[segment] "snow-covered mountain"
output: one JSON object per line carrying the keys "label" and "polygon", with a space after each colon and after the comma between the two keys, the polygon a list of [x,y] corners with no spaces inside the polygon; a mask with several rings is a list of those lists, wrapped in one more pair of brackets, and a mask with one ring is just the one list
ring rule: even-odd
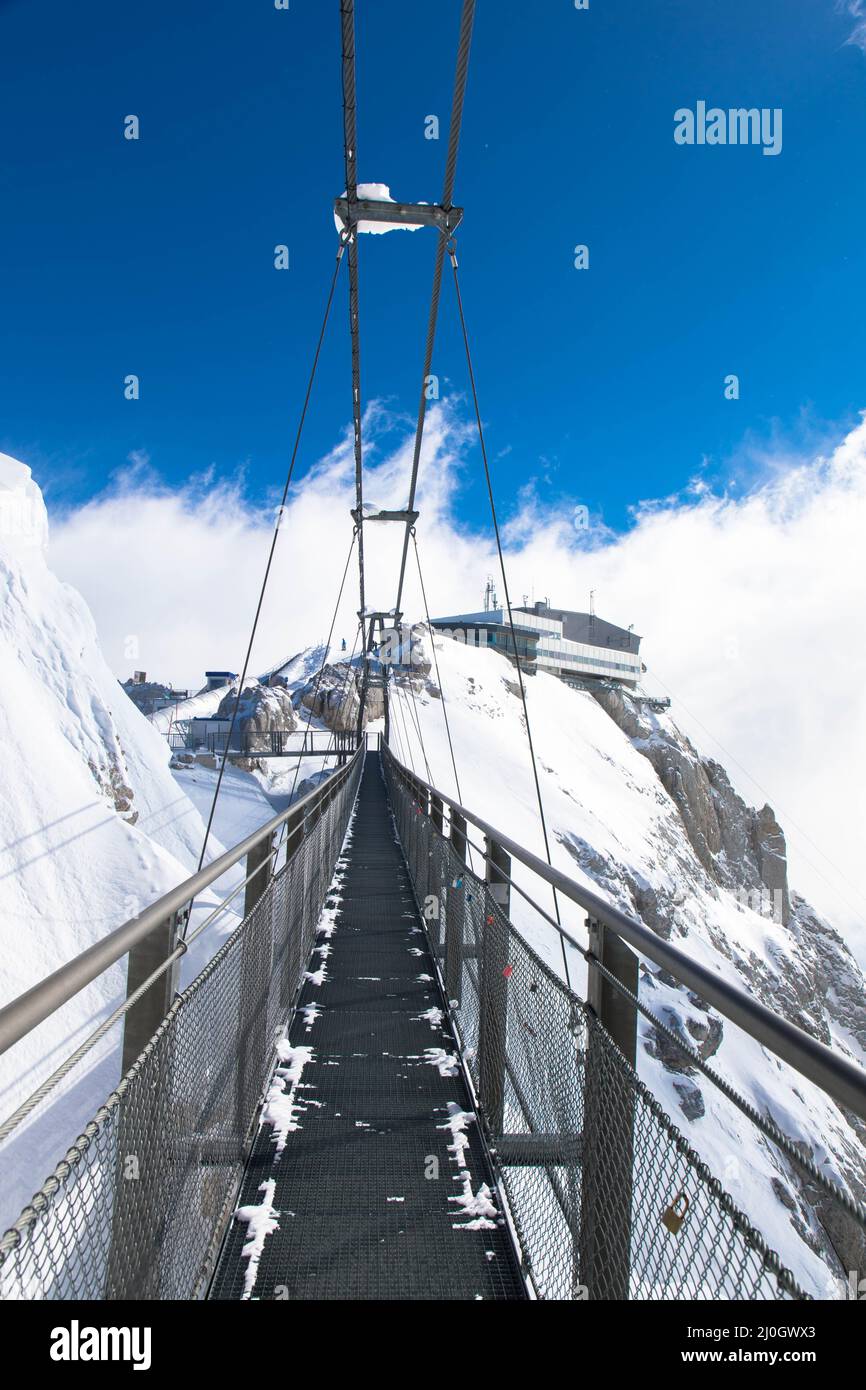
{"label": "snow-covered mountain", "polygon": [[[47,520],[41,495],[24,466],[0,454],[0,748],[0,1002],[14,997],[189,874],[196,864],[216,772],[198,765],[170,773],[167,721],[216,711],[228,688],[204,693],[148,722],[127,698],[102,658],[92,618],[80,595],[54,577],[47,561]],[[698,960],[860,1063],[866,1061],[866,982],[841,937],[788,885],[783,832],[769,807],[753,810],[739,798],[720,764],[704,759],[676,726],[676,712],[658,713],[623,691],[579,692],[541,673],[527,681],[527,698],[555,864],[675,941]],[[462,801],[514,839],[544,854],[515,669],[502,657],[435,636],[440,685],[428,632],[422,634],[420,664],[396,677],[391,716],[392,740],[400,757],[447,793],[456,789],[443,716],[447,701]],[[645,1020],[640,1021],[639,1071],[693,1144],[807,1289],[822,1298],[837,1294],[849,1271],[866,1266],[861,1233],[805,1186],[796,1170]],[[866,1196],[866,1146],[863,1128],[802,1078],[647,962],[641,972],[642,997],[668,1027],[680,1032],[741,1094],[862,1202]],[[117,1032],[75,1074],[75,1083],[0,1148],[4,1217],[11,1220],[118,1077]],[[0,1115],[9,1114],[122,997],[125,970],[118,966],[0,1060]],[[358,668],[345,683],[345,652],[318,646],[280,664],[300,719],[329,728]],[[211,856],[271,814],[274,792],[286,798],[296,770],[271,762],[254,774],[229,769]],[[555,971],[562,967],[558,940],[517,894],[511,906],[516,922]],[[184,960],[188,980],[238,919],[229,913],[215,940]],[[582,937],[582,913],[561,902],[564,923]],[[571,962],[573,984],[582,993],[586,969],[576,952]],[[514,876],[530,893],[539,891],[529,872],[515,865]],[[316,674],[324,660],[327,675],[316,695]]]}
{"label": "snow-covered mountain", "polygon": [[[103,658],[91,614],[79,594],[52,574],[47,557],[48,527],[44,501],[26,466],[0,454],[0,907],[0,1003],[10,1001],[195,871],[205,829],[198,808],[170,773],[167,742],[128,699]],[[1,1222],[14,1216],[61,1155],[57,1146],[70,1142],[117,1079],[119,1032],[116,1028],[78,1071],[54,1108],[43,1108],[0,1149]],[[5,1119],[124,996],[126,968],[121,964],[97,981],[0,1058],[0,1117]],[[257,825],[273,812],[254,784],[258,803],[253,812]],[[202,952],[185,965],[185,977],[202,963]],[[219,839],[212,837],[208,858],[221,851]]]}
{"label": "snow-covered mountain", "polygon": [[[696,959],[859,1064],[866,1062],[866,981],[843,939],[787,885],[784,835],[769,806],[753,811],[737,796],[720,764],[704,759],[676,726],[674,711],[659,714],[624,690],[581,692],[544,673],[526,680],[527,701],[555,865],[669,938]],[[405,762],[448,794],[456,793],[443,712],[444,693],[463,804],[543,858],[544,852],[516,672],[504,657],[435,635],[442,690],[430,662],[430,636],[423,633],[424,660],[413,677],[397,676],[392,707],[392,742]],[[860,1228],[804,1184],[789,1162],[645,1019],[640,1019],[639,1070],[673,1118],[808,1291],[820,1297],[838,1296],[851,1270],[864,1268],[866,1251]],[[645,961],[641,970],[641,999],[747,1099],[857,1198],[866,1199],[866,1130],[809,1083],[655,966]],[[512,895],[512,917],[554,970],[563,972],[558,938],[519,895]],[[519,865],[513,877],[550,912],[550,892]],[[585,940],[581,913],[574,904],[560,902],[564,923]],[[571,963],[572,982],[583,993],[586,965],[576,952]]]}

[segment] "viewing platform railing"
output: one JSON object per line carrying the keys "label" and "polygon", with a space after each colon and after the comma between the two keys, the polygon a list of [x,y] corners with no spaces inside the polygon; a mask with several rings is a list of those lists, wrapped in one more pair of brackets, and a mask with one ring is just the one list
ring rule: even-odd
{"label": "viewing platform railing", "polygon": [[[0,1298],[105,1299],[190,1299],[205,1292],[243,1171],[258,1103],[281,1035],[303,981],[322,908],[352,811],[363,766],[364,744],[319,787],[0,1011],[0,1051],[11,1047],[106,970],[128,956],[128,999],[0,1128],[0,1140],[7,1139],[69,1078],[88,1050],[113,1026],[124,1023],[119,1082],[20,1216],[0,1238]],[[177,965],[193,940],[217,921],[243,890],[243,920],[188,987],[177,993]],[[201,893],[243,860],[247,871],[241,883],[184,939],[183,932],[190,906]]]}
{"label": "viewing platform railing", "polygon": [[[540,1298],[747,1298],[804,1297],[794,1278],[636,1074],[638,1015],[643,1013],[679,1047],[687,1068],[701,1071],[781,1153],[824,1203],[824,1224],[832,1230],[843,1220],[866,1233],[866,1214],[855,1200],[649,1011],[639,996],[639,954],[665,970],[849,1110],[866,1119],[866,1073],[630,916],[544,861],[402,765],[385,745],[382,758],[398,832],[432,942],[491,1149],[497,1160],[528,1271]],[[536,912],[541,932],[554,931],[588,962],[587,999],[581,999],[540,956],[510,919],[512,893],[518,893]],[[585,941],[560,924],[512,874],[516,862],[587,913]]]}

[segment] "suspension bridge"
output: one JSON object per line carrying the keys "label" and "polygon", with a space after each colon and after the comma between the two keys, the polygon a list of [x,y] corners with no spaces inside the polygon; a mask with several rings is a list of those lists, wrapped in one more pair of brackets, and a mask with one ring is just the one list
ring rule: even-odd
{"label": "suspension bridge", "polygon": [[[377,660],[386,633],[400,627],[408,558],[414,555],[429,623],[418,545],[417,483],[444,267],[451,268],[509,621],[511,606],[459,279],[455,235],[464,213],[452,203],[475,6],[463,0],[443,192],[436,204],[382,204],[358,195],[354,2],[340,0],[346,191],[335,201],[342,229],[283,497],[288,494],[341,264],[348,263],[355,491],[352,539],[333,614],[336,619],[353,555],[358,563],[359,629],[343,675],[361,677],[357,721],[350,732],[292,750],[332,758],[331,774],[244,840],[206,862],[228,752],[243,749],[234,728],[280,530],[274,531],[229,728],[219,748],[219,771],[197,872],[0,1011],[0,1051],[12,1048],[107,971],[126,962],[127,998],[0,1127],[1,1143],[73,1085],[81,1064],[112,1030],[122,1030],[121,1077],[80,1134],[58,1135],[58,1163],[0,1239],[0,1294],[3,1298],[135,1300],[801,1298],[807,1296],[763,1234],[690,1144],[636,1070],[638,1016],[648,1017],[839,1218],[866,1232],[866,1215],[846,1190],[654,1014],[639,993],[639,962],[657,965],[861,1121],[866,1121],[866,1074],[610,902],[552,866],[521,669],[516,667],[537,797],[543,858],[461,803],[458,759],[447,736],[456,797],[434,783],[418,722],[414,724],[427,777],[420,778],[391,719],[394,671]],[[359,223],[378,220],[431,227],[437,242],[417,425],[405,510],[374,514],[364,505],[359,292]],[[367,606],[364,533],[372,522],[403,528],[394,606],[384,611]],[[179,989],[179,962],[242,896],[241,921],[191,982]],[[517,894],[562,948],[562,970],[542,959],[512,919]],[[240,869],[243,878],[193,927],[196,901]],[[365,708],[374,687],[384,694],[384,734],[365,732]],[[573,989],[568,966],[578,953],[588,964],[586,997]],[[562,924],[562,901],[581,909],[583,935]],[[333,634],[333,621],[315,688],[320,687]]]}

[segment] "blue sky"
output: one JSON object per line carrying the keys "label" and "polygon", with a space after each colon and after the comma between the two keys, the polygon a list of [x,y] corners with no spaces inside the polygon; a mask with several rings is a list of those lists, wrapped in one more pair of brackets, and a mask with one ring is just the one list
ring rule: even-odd
{"label": "blue sky", "polygon": [[[501,512],[517,519],[506,541],[511,589],[579,607],[594,588],[601,613],[643,634],[642,654],[701,750],[723,761],[751,803],[770,799],[789,833],[793,877],[837,920],[853,920],[849,886],[827,899],[828,856],[856,879],[863,813],[864,656],[850,646],[866,601],[860,552],[866,524],[865,325],[866,321],[866,0],[593,0],[583,13],[569,0],[479,0],[456,194],[468,212],[459,236],[462,280]],[[52,517],[52,566],[85,595],[115,674],[138,667],[183,686],[242,660],[273,518],[267,504],[282,485],[336,245],[331,201],[343,189],[338,0],[293,0],[287,13],[265,0],[63,4],[60,0],[1,0],[0,449],[32,465]],[[460,1],[358,0],[360,176],[407,200],[439,198]],[[349,519],[351,466],[344,444],[351,406],[346,278],[342,280],[300,460],[300,476],[330,455],[294,501],[259,631],[262,667],[327,633]],[[361,240],[364,399],[388,402],[370,457],[372,489],[396,506],[408,424],[417,406],[434,246],[431,232]],[[494,560],[477,448],[466,448],[466,373],[448,283],[434,365],[445,399],[430,421],[437,465],[423,481],[422,551],[433,611],[479,605]],[[674,112],[698,103],[783,109],[783,153],[767,158],[756,148],[675,145]],[[365,557],[377,603],[393,601],[393,568],[378,538]],[[730,499],[687,493],[670,506],[630,512],[641,500],[678,495],[698,473]],[[596,527],[588,550],[570,520],[577,502],[618,533]],[[813,663],[807,680],[790,678],[804,636]],[[109,486],[131,457],[148,457],[151,469]],[[338,630],[352,633],[357,596],[352,584]],[[274,244],[289,244],[292,269],[273,270]],[[441,116],[443,140],[423,139],[427,114]],[[575,244],[590,245],[590,271],[573,269]],[[141,400],[123,400],[126,374],[140,375]],[[140,116],[141,140],[123,140],[123,118]],[[741,399],[724,400],[724,378],[739,375]],[[839,448],[829,470],[815,455]]]}
{"label": "blue sky", "polygon": [[[581,13],[567,0],[480,0],[456,193],[468,212],[460,235],[462,279],[497,486],[505,510],[529,484],[547,504],[582,502],[616,528],[627,524],[630,504],[678,490],[699,470],[727,482],[743,439],[852,421],[865,402],[863,327],[866,317],[866,196],[860,155],[866,146],[866,57],[846,41],[856,22],[831,0],[595,0]],[[212,468],[219,479],[244,474],[253,500],[281,484],[335,247],[331,200],[343,188],[337,0],[293,0],[287,13],[267,2],[83,4],[0,2],[0,40],[5,57],[0,116],[4,137],[0,274],[4,330],[0,347],[0,449],[28,461],[55,509],[97,494],[133,451],[143,451],[169,486]],[[359,173],[405,199],[437,199],[441,186],[459,0],[434,5],[358,0]],[[397,414],[416,410],[433,250],[432,232],[362,239],[363,384],[366,398],[385,398]],[[682,148],[673,143],[674,110],[697,103],[783,108],[784,149],[775,159],[754,148]],[[300,463],[302,472],[337,441],[350,416],[346,281],[342,282]],[[450,293],[446,293],[434,368],[450,396],[467,385]],[[460,511],[469,524],[485,520],[477,454],[469,455]],[[273,245],[290,245],[292,269],[273,270]],[[443,120],[439,143],[422,138],[427,113]],[[573,269],[574,244],[590,245],[590,271]],[[140,375],[141,400],[123,400],[123,377]],[[123,140],[123,116],[140,116],[141,140]],[[740,375],[741,400],[724,400],[726,374]]]}

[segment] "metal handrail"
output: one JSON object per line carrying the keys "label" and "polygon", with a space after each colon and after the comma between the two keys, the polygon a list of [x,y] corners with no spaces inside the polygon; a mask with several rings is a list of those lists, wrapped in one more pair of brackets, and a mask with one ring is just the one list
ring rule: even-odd
{"label": "metal handrail", "polygon": [[346,779],[365,748],[363,741],[346,764],[318,787],[275,816],[231,849],[157,900],[136,917],[130,919],[14,1000],[0,1009],[0,1053],[5,1052],[140,943],[177,911],[194,901],[195,897],[247,855],[249,851],[273,834],[291,817],[314,808],[321,801],[333,795]]}
{"label": "metal handrail", "polygon": [[[866,1121],[866,1072],[797,1027],[661,938],[642,923],[534,855],[454,799],[406,768],[383,741],[381,749],[410,787],[419,786],[470,823],[509,854],[639,952],[675,976],[742,1029],[861,1118]],[[587,948],[567,928],[559,926],[560,933],[585,956]]]}

